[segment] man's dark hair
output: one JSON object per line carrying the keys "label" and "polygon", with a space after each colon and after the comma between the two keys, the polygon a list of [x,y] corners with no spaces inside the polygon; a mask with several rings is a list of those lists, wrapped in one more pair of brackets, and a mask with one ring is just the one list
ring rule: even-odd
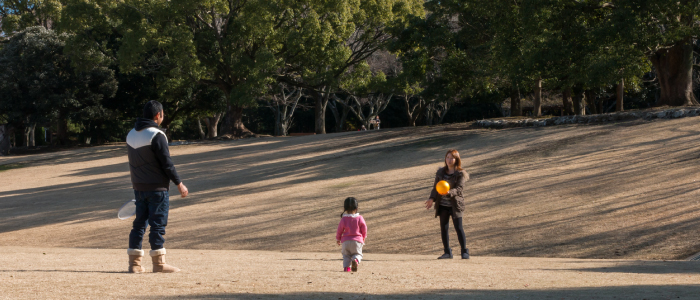
{"label": "man's dark hair", "polygon": [[159,113],[163,111],[163,107],[162,104],[155,100],[151,100],[145,104],[143,111],[143,118],[151,120]]}

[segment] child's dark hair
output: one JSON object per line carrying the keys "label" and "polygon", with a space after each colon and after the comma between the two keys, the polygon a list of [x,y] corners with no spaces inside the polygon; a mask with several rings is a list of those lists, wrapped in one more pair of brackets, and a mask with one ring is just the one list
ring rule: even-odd
{"label": "child's dark hair", "polygon": [[344,204],[344,211],[345,212],[341,213],[341,217],[347,212],[356,211],[358,208],[358,202],[356,198],[352,197],[349,197],[345,199]]}

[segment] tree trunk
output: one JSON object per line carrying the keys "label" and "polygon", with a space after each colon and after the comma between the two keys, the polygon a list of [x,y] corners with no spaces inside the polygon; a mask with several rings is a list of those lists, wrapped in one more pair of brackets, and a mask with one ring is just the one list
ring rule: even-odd
{"label": "tree trunk", "polygon": [[424,111],[425,121],[425,125],[427,126],[431,126],[433,122],[432,123],[433,117],[433,107],[434,103],[432,101],[431,103],[427,105]]}
{"label": "tree trunk", "polygon": [[214,138],[218,137],[218,126],[223,114],[221,113],[217,113],[212,116],[208,117],[205,118],[205,123],[207,127],[207,134],[208,138]]}
{"label": "tree trunk", "polygon": [[[363,120],[362,122],[362,126],[363,126],[368,130],[372,129],[371,128],[371,122],[372,120],[368,118],[368,119]],[[377,129],[377,125],[375,125],[374,127],[375,131]]]}
{"label": "tree trunk", "polygon": [[341,126],[337,128],[341,131],[339,131],[340,133],[343,129],[342,126],[344,125],[347,119],[349,112],[350,111],[344,108],[342,111],[340,121],[339,119],[340,125]]}
{"label": "tree trunk", "polygon": [[624,79],[620,79],[620,81],[617,86],[616,93],[616,111],[620,112],[624,110],[624,83]]}
{"label": "tree trunk", "polygon": [[250,136],[255,134],[244,126],[242,120],[244,107],[240,106],[233,106],[232,111],[231,118],[233,131],[233,135],[237,137],[245,137]]}
{"label": "tree trunk", "polygon": [[[411,109],[410,102],[410,96],[408,95],[404,95],[403,100],[404,98],[405,110],[406,115],[408,122],[407,126],[415,126],[415,118],[413,118],[413,115],[415,111],[416,106],[412,107]],[[420,105],[420,104],[421,103],[417,104]]]}
{"label": "tree trunk", "polygon": [[197,120],[197,127],[200,137],[202,140],[206,138],[206,135],[204,131],[201,123],[201,119],[199,117]]}
{"label": "tree trunk", "polygon": [[287,136],[289,128],[291,124],[292,118],[296,106],[295,102],[291,108],[290,108],[285,101],[281,108],[279,104],[278,104],[276,109],[272,109],[276,112],[275,121],[276,119],[275,134],[277,136]]}
{"label": "tree trunk", "polygon": [[[221,134],[223,135],[232,134],[234,130],[233,129],[233,125],[232,114],[233,106],[230,104],[228,104],[226,110],[224,117],[223,117]],[[230,103],[230,100],[227,100],[228,103]]]}
{"label": "tree trunk", "polygon": [[207,123],[206,121],[208,138],[216,138],[218,135],[218,118],[208,117],[207,118]]}
{"label": "tree trunk", "polygon": [[28,147],[29,147],[30,126],[25,126],[23,132],[23,146]]}
{"label": "tree trunk", "polygon": [[448,102],[444,102],[442,108],[444,109],[436,111],[438,112],[438,118],[437,125],[442,124],[443,121],[450,107],[449,103]]}
{"label": "tree trunk", "polygon": [[[236,105],[230,104],[227,107],[227,111],[224,118],[224,122],[222,130],[222,135],[230,135],[236,137],[244,137],[248,136],[253,135],[253,132],[246,128],[242,121],[244,107]],[[211,134],[208,135],[211,136]]]}
{"label": "tree trunk", "polygon": [[512,117],[517,116],[522,116],[522,110],[521,105],[519,87],[518,89],[516,85],[511,91],[511,96],[510,94],[511,102],[511,115]]}
{"label": "tree trunk", "polygon": [[329,97],[329,93],[330,87],[325,87],[321,90],[324,92],[313,91],[312,94],[315,100],[315,134],[326,134],[325,123],[325,115]]}
{"label": "tree trunk", "polygon": [[9,129],[7,125],[0,125],[0,155],[7,155],[9,154],[10,146],[10,135]]}
{"label": "tree trunk", "polygon": [[278,129],[281,136],[287,136],[288,134],[289,128],[291,125],[291,118],[286,118],[280,122],[279,129]]}
{"label": "tree trunk", "polygon": [[592,114],[598,114],[597,103],[594,93],[590,90],[584,91],[586,102],[591,113]]}
{"label": "tree trunk", "polygon": [[67,144],[68,136],[67,130],[68,122],[67,118],[65,118],[63,113],[60,113],[57,125],[57,144],[61,145],[65,145]]}
{"label": "tree trunk", "polygon": [[29,137],[28,146],[30,147],[34,147],[36,146],[35,135],[36,123],[32,123],[29,130]]}
{"label": "tree trunk", "polygon": [[533,116],[536,117],[540,117],[541,115],[541,108],[542,86],[542,79],[539,77],[536,81],[534,89],[534,99]]}
{"label": "tree trunk", "polygon": [[276,136],[286,136],[286,132],[285,128],[283,124],[283,119],[284,119],[283,115],[286,115],[287,111],[287,106],[283,104],[281,109],[280,102],[270,103],[269,107],[273,112],[275,116],[275,123],[273,135]]}
{"label": "tree trunk", "polygon": [[273,108],[273,112],[275,113],[275,121],[274,136],[282,136],[282,124],[281,126],[282,120],[281,122],[282,116],[281,118],[282,113],[280,110],[279,106],[278,105],[276,109]]}
{"label": "tree trunk", "polygon": [[25,126],[24,130],[23,131],[23,146],[29,147],[33,147],[36,145],[35,140],[35,133],[36,123],[32,123],[32,124]]}
{"label": "tree trunk", "polygon": [[341,132],[342,128],[342,124],[340,122],[340,112],[339,112],[337,107],[337,103],[334,103],[334,101],[329,101],[328,107],[330,108],[336,122],[335,123],[335,127],[334,132]]}
{"label": "tree trunk", "polygon": [[404,99],[406,118],[407,116],[408,124],[406,125],[414,127],[416,126],[416,122],[417,116],[420,114],[419,111],[422,110],[423,99],[419,98],[418,103],[412,107],[411,108],[410,101],[412,95],[407,95],[406,93],[403,97]]}
{"label": "tree trunk", "polygon": [[573,99],[574,113],[577,115],[585,115],[585,107],[584,96],[583,92],[580,92],[574,95]]}
{"label": "tree trunk", "polygon": [[421,98],[418,99],[418,103],[412,107],[410,105],[410,97],[404,98],[405,102],[406,111],[406,115],[408,119],[408,126],[416,127],[416,122],[419,117],[424,111],[428,105],[430,103]]}
{"label": "tree trunk", "polygon": [[4,155],[4,149],[3,145],[7,144],[6,143],[6,140],[5,125],[0,125],[0,155]]}
{"label": "tree trunk", "polygon": [[660,97],[656,105],[661,106],[665,105],[672,106],[698,105],[698,101],[695,98],[692,89],[692,76],[693,54],[692,37],[688,37],[672,46],[671,48],[659,50],[651,55],[650,59],[656,71],[660,86]]}
{"label": "tree trunk", "polygon": [[563,115],[570,115],[572,114],[571,93],[571,89],[569,88],[565,88],[562,93]]}
{"label": "tree trunk", "polygon": [[[349,109],[345,108],[342,104],[338,105],[339,101],[335,100],[336,101],[329,101],[328,104],[334,116],[336,122],[335,131],[336,132],[342,132],[344,128],[342,128],[349,113]],[[340,106],[341,108],[338,107]]]}

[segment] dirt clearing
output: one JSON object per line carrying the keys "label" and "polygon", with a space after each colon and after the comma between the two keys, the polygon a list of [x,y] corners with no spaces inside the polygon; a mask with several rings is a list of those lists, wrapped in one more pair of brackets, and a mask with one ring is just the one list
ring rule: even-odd
{"label": "dirt clearing", "polygon": [[[176,146],[170,148],[179,173],[190,190],[190,198],[172,197],[165,248],[180,249],[292,251],[303,252],[337,252],[334,237],[344,197],[353,196],[360,200],[360,213],[365,217],[369,230],[366,253],[441,255],[438,220],[423,207],[436,171],[449,147],[459,149],[471,178],[467,185],[467,208],[464,221],[468,247],[475,257],[494,256],[579,258],[681,259],[700,251],[700,151],[700,117],[590,126],[566,126],[496,130],[466,130],[466,124],[283,138],[266,138]],[[133,196],[130,185],[125,145],[112,145],[28,156],[0,158],[0,164],[18,166],[0,169],[4,184],[0,188],[0,246],[127,249],[130,222],[116,219],[116,210]],[[452,232],[452,242],[456,248],[457,238]]]}
{"label": "dirt clearing", "polygon": [[[184,271],[172,274],[126,274],[127,250],[8,247],[0,247],[1,252],[13,254],[0,256],[0,298],[17,299],[284,299],[563,299],[696,299],[700,291],[700,262],[668,261],[598,260],[535,258],[476,257],[469,260],[436,260],[434,256],[396,254],[367,254],[357,273],[341,273],[342,263],[338,253],[331,253],[211,250],[169,250],[168,261]],[[150,272],[151,265],[149,260],[145,265]]]}

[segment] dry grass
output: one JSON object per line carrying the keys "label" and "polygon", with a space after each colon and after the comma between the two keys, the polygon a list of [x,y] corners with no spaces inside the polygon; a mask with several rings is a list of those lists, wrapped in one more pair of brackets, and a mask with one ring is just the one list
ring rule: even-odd
{"label": "dry grass", "polygon": [[[700,250],[700,215],[698,183],[700,118],[587,126],[567,126],[497,130],[466,130],[466,124],[285,138],[267,138],[171,147],[172,156],[191,194],[189,198],[171,197],[171,211],[165,247],[184,249],[240,250],[276,250],[310,252],[335,252],[334,233],[345,196],[360,198],[360,211],[368,221],[369,233],[366,249],[367,253],[439,254],[441,247],[437,219],[422,207],[446,149],[459,148],[471,178],[467,187],[467,211],[464,222],[469,247],[475,256],[661,259],[680,259]],[[29,156],[0,158],[0,164],[23,163],[28,167],[3,171],[4,184],[0,188],[0,245],[125,249],[130,223],[116,219],[116,209],[132,197],[124,146],[116,145]]]}
{"label": "dry grass", "polygon": [[[126,274],[126,250],[2,247],[2,252],[13,254],[0,256],[0,298],[15,299],[318,299],[551,299],[696,299],[700,292],[698,262],[607,260],[583,260],[573,259],[478,257],[468,260],[435,260],[435,256],[399,254],[367,254],[357,273],[341,273],[342,263],[338,253],[283,252],[214,250],[169,250],[168,262],[183,269],[182,272],[171,274]],[[149,260],[144,264],[150,271],[151,265]]]}
{"label": "dry grass", "polygon": [[27,164],[23,163],[11,163],[7,164],[4,164],[0,165],[0,172],[9,170],[14,169],[22,168],[27,166]]}

